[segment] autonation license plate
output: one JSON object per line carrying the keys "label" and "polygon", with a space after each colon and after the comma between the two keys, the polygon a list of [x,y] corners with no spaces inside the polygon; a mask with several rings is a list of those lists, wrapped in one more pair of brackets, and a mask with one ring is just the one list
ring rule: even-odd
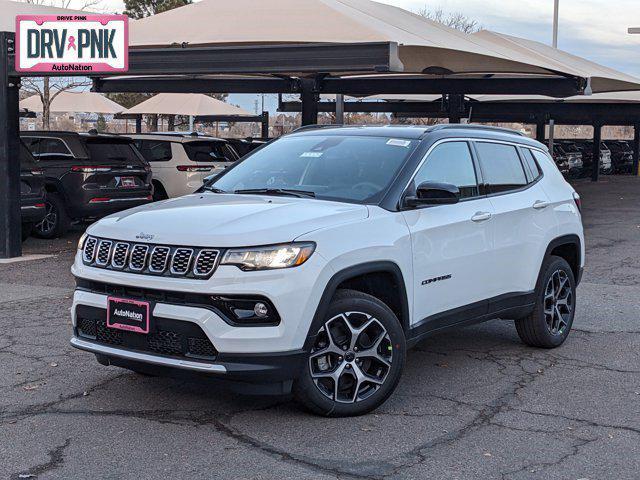
{"label": "autonation license plate", "polygon": [[121,179],[120,186],[124,188],[134,188],[136,187],[136,183],[134,178],[132,177],[122,177]]}
{"label": "autonation license plate", "polygon": [[108,297],[107,302],[107,327],[146,334],[149,333],[149,327],[150,307],[149,302],[131,300],[112,297]]}

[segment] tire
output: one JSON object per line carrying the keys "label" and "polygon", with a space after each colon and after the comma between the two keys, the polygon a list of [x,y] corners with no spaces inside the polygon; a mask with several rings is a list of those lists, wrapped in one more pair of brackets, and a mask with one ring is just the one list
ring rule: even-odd
{"label": "tire", "polygon": [[161,183],[157,182],[154,181],[153,184],[154,188],[153,195],[153,202],[155,202],[168,199],[168,196],[164,188]]}
{"label": "tire", "polygon": [[[373,296],[352,290],[339,290],[331,301],[326,316],[313,322],[309,334],[313,341],[306,364],[300,376],[294,383],[294,394],[297,400],[312,413],[332,417],[356,416],[368,413],[383,404],[397,386],[404,366],[406,354],[406,342],[404,332],[398,319],[388,306]],[[339,389],[336,393],[336,384],[333,375],[337,375]]]}
{"label": "tire", "polygon": [[24,242],[28,239],[32,232],[33,228],[33,223],[22,223],[21,228],[21,238],[22,242]]}
{"label": "tire", "polygon": [[571,329],[575,313],[576,303],[576,286],[573,271],[565,259],[555,256],[550,256],[543,263],[535,293],[535,307],[531,314],[515,322],[518,335],[523,342],[530,346],[542,348],[554,348],[560,346],[566,339]]}
{"label": "tire", "polygon": [[70,225],[70,220],[66,211],[66,207],[60,195],[56,193],[48,193],[45,201],[46,209],[46,213],[45,218],[34,227],[33,231],[35,236],[44,239],[51,239],[61,237],[65,235]]}

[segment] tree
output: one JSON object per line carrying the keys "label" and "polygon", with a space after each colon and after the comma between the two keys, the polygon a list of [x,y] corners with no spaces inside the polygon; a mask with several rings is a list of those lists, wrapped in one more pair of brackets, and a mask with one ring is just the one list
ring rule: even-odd
{"label": "tree", "polygon": [[163,12],[192,3],[192,0],[124,0],[126,10],[123,13],[134,19],[139,19]]}
{"label": "tree", "polygon": [[80,80],[74,77],[65,77],[55,78],[45,77],[41,79],[26,77],[22,79],[22,89],[29,94],[39,96],[43,106],[42,116],[43,130],[50,130],[50,111],[52,102],[61,92],[84,86],[90,86],[89,80]]}
{"label": "tree", "polygon": [[476,32],[482,29],[482,25],[478,22],[469,18],[461,12],[446,12],[441,8],[431,10],[425,6],[416,12],[420,15],[428,19],[442,24],[468,34]]}
{"label": "tree", "polygon": [[99,114],[97,119],[96,126],[96,130],[100,133],[106,132],[108,128],[107,125],[106,120],[103,114]]}

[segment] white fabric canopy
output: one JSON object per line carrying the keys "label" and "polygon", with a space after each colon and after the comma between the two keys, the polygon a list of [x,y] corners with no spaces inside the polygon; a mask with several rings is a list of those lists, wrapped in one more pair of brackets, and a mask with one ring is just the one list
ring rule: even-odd
{"label": "white fabric canopy", "polygon": [[[124,107],[100,94],[92,92],[81,92],[66,91],[58,93],[52,101],[50,110],[53,112],[82,112],[108,114],[116,114],[123,111]],[[43,106],[39,95],[33,95],[20,101],[19,108],[38,113],[42,112]],[[52,91],[52,96],[56,93]]]}
{"label": "white fabric canopy", "polygon": [[553,73],[548,69],[549,63],[533,57],[526,52],[496,48],[483,38],[466,34],[402,9],[368,0],[220,0],[205,0],[131,22],[130,37],[132,47],[168,46],[173,44],[208,45],[282,44],[293,43],[331,43],[396,42],[399,46],[399,56],[404,66],[404,73],[427,73],[449,74],[494,73],[553,75],[559,65],[553,64]]}
{"label": "white fabric canopy", "polygon": [[172,114],[190,116],[211,116],[215,115],[234,116],[254,116],[254,114],[240,108],[202,94],[160,93],[124,112],[126,114],[163,114],[170,115]]}

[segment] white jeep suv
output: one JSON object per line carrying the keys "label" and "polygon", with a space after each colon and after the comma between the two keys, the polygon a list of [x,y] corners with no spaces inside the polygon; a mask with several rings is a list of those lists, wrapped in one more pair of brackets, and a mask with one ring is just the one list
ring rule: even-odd
{"label": "white jeep suv", "polygon": [[92,225],[80,242],[72,271],[77,281],[72,310],[74,332],[72,346],[94,353],[101,364],[121,366],[142,373],[186,376],[192,374],[226,380],[231,385],[251,391],[294,394],[308,409],[323,415],[341,416],[363,414],[382,404],[398,384],[408,348],[426,336],[444,329],[496,318],[515,320],[516,331],[527,345],[548,348],[561,345],[571,329],[576,306],[576,290],[585,260],[579,196],[563,178],[543,145],[513,131],[472,125],[440,125],[429,127],[307,127],[279,139],[247,156],[197,193],[117,213]]}

